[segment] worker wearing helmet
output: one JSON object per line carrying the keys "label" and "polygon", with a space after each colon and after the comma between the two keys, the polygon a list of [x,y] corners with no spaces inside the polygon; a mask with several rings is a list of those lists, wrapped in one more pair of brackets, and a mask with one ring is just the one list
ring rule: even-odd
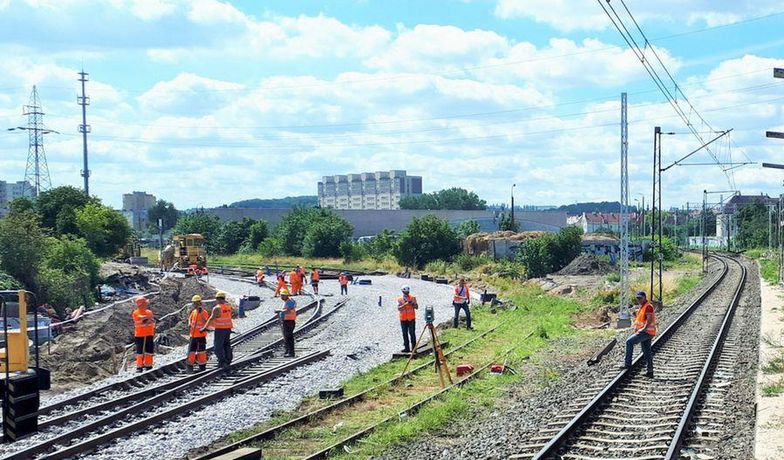
{"label": "worker wearing helmet", "polygon": [[261,267],[259,267],[256,272],[255,276],[256,282],[260,287],[264,285],[265,274]]}
{"label": "worker wearing helmet", "polygon": [[151,370],[153,366],[155,326],[154,314],[149,308],[149,300],[142,296],[136,298],[134,302],[136,306],[131,315],[134,323],[134,337],[136,356],[136,369],[138,373],[144,372],[146,370]]}
{"label": "worker wearing helmet", "polygon": [[277,311],[281,322],[285,348],[284,357],[295,357],[295,349],[294,332],[297,313],[297,305],[295,300],[291,298],[287,290],[283,290],[281,293],[281,298],[284,303],[282,309]]}
{"label": "worker wearing helmet", "polygon": [[347,295],[348,283],[349,281],[347,276],[345,272],[341,272],[339,276],[340,291],[341,295]]}
{"label": "worker wearing helmet", "polygon": [[311,286],[313,290],[314,294],[318,295],[319,291],[320,272],[321,271],[314,267],[311,272]]}
{"label": "worker wearing helmet", "polygon": [[412,348],[416,346],[416,311],[418,308],[417,299],[412,295],[410,295],[410,287],[406,285],[401,287],[402,296],[397,299],[397,305],[403,338],[404,348],[400,352],[407,353],[412,352]]}
{"label": "worker wearing helmet", "polygon": [[233,358],[233,353],[231,348],[230,337],[233,326],[232,315],[233,317],[233,308],[226,300],[226,294],[219,291],[216,295],[216,305],[213,307],[212,312],[206,323],[200,330],[204,333],[211,324],[214,329],[214,349],[219,367],[224,369],[229,367]]}
{"label": "worker wearing helmet", "polygon": [[278,297],[278,296],[282,290],[288,290],[288,286],[287,286],[285,278],[285,274],[282,272],[278,272],[276,277],[277,281],[277,285],[274,297]]}
{"label": "worker wearing helmet", "polygon": [[193,308],[189,316],[189,332],[190,340],[186,366],[188,372],[192,372],[194,364],[198,364],[200,371],[206,370],[207,355],[206,350],[206,343],[207,331],[203,330],[210,316],[208,312],[203,308],[201,295],[194,295],[191,300]]}

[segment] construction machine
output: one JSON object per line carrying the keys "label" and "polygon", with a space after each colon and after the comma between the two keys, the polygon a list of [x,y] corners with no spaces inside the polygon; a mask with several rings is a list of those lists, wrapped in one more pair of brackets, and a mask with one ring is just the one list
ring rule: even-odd
{"label": "construction machine", "polygon": [[184,235],[175,235],[172,239],[172,244],[163,249],[161,253],[161,262],[164,269],[169,270],[175,267],[181,270],[186,271],[186,275],[191,275],[199,276],[207,274],[207,260],[205,244],[205,237],[200,234],[188,234]]}

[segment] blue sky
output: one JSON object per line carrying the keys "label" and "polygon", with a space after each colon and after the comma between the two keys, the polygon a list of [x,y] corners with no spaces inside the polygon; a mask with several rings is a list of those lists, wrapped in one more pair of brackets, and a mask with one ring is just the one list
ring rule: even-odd
{"label": "blue sky", "polygon": [[[46,148],[53,184],[80,185],[81,160],[76,72],[83,66],[92,79],[88,82],[92,192],[116,207],[125,191],[146,190],[183,208],[218,205],[246,198],[312,194],[321,175],[400,168],[422,176],[428,192],[455,185],[472,189],[491,202],[506,201],[510,185],[515,182],[517,201],[527,204],[562,204],[584,200],[617,200],[619,168],[619,93],[629,92],[631,194],[649,193],[653,125],[679,134],[664,139],[665,161],[673,161],[699,145],[661,95],[595,0],[551,0],[306,1],[128,0],[0,0],[0,128],[25,124],[21,111],[33,84],[38,85],[48,126],[61,132],[47,137]],[[712,152],[722,161],[778,161],[784,145],[764,138],[765,129],[784,130],[784,80],[772,79],[772,67],[784,67],[784,7],[773,1],[665,0],[654,2],[627,0],[627,5],[684,93],[714,129],[735,128],[730,141],[717,141]],[[702,190],[727,189],[730,181],[743,192],[779,194],[781,174],[752,165],[725,174],[718,166],[672,168],[665,177],[665,204],[678,206],[701,201]],[[28,140],[22,133],[0,130],[0,180],[20,180],[24,174]],[[695,162],[713,161],[705,152]]]}

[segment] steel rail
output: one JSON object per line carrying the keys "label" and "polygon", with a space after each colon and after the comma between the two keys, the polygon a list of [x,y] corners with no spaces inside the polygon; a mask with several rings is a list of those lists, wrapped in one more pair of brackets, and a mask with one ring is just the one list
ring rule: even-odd
{"label": "steel rail", "polygon": [[[228,369],[222,369],[218,368],[190,376],[174,388],[170,388],[163,392],[102,417],[94,421],[78,427],[29,447],[3,457],[4,460],[23,460],[47,452],[52,445],[65,443],[74,437],[80,436],[97,430],[107,425],[118,421],[128,416],[141,412],[150,407],[172,399],[202,384],[220,377],[231,371],[243,369],[268,356],[270,351],[284,342],[281,336],[257,351],[244,356],[230,365]],[[337,303],[334,308],[325,314],[321,314],[321,301],[313,316],[302,326],[295,331],[296,335],[308,331],[328,318],[342,307],[348,300]],[[116,404],[112,401],[106,404]],[[96,406],[92,406],[93,412]],[[166,411],[162,413],[170,413]]]}
{"label": "steel rail", "polygon": [[[627,377],[632,369],[638,366],[642,361],[643,357],[641,353],[636,356],[630,368],[623,369],[576,415],[532,457],[532,460],[543,460],[555,455],[557,450],[582,426],[591,414],[607,401]],[[729,270],[726,260],[722,257],[712,255],[710,256],[722,263],[722,271],[716,278],[691,305],[680,314],[652,343],[652,349],[656,350],[662,346],[672,335],[692,314],[701,304],[719,285],[725,278]]]}
{"label": "steel rail", "polygon": [[[352,405],[365,399],[365,397],[383,387],[394,384],[405,378],[433,365],[435,361],[432,359],[411,369],[404,374],[396,376],[389,380],[324,407],[310,412],[291,420],[275,426],[198,457],[194,460],[209,460],[233,451],[250,444],[275,438],[285,430],[319,418],[338,409]],[[496,330],[499,326],[497,325],[446,353],[446,357],[465,348]]]}
{"label": "steel rail", "polygon": [[692,418],[697,407],[699,398],[708,383],[713,373],[714,366],[719,357],[741,298],[747,275],[746,267],[735,259],[730,259],[741,267],[741,279],[735,292],[730,306],[725,315],[719,332],[712,346],[703,368],[689,398],[688,403],[680,420],[672,441],[665,456],[665,460],[680,458],[680,449],[687,434]]}

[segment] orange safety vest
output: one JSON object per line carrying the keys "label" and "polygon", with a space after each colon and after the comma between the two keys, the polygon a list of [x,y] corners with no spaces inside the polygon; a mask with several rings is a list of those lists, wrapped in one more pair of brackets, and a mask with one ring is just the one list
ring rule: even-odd
{"label": "orange safety vest", "polygon": [[233,310],[232,306],[227,303],[223,303],[216,306],[220,308],[220,316],[214,319],[212,324],[216,330],[231,330],[233,327],[233,323],[232,318]]}
{"label": "orange safety vest", "polygon": [[201,310],[194,309],[189,316],[189,329],[190,337],[197,338],[202,338],[207,336],[207,331],[202,332],[201,330],[204,326],[209,318],[208,312],[202,308]]}
{"label": "orange safety vest", "polygon": [[320,274],[318,270],[313,270],[311,274],[311,282],[318,282],[320,279]]}
{"label": "orange safety vest", "polygon": [[345,276],[341,275],[340,277],[339,275],[339,281],[340,285],[344,286],[348,284],[348,278]]}
{"label": "orange safety vest", "polygon": [[415,307],[417,306],[417,302],[416,297],[409,295],[407,300],[403,297],[399,297],[397,300],[398,304],[399,318],[402,321],[408,321],[416,319]]}
{"label": "orange safety vest", "polygon": [[295,271],[291,271],[289,276],[290,280],[291,285],[301,284],[301,280],[299,276],[299,273]]}
{"label": "orange safety vest", "polygon": [[148,309],[141,310],[138,308],[132,311],[132,318],[134,322],[134,337],[143,337],[154,336],[155,332],[155,325],[152,311]]}
{"label": "orange safety vest", "polygon": [[297,317],[297,311],[296,309],[297,305],[295,299],[289,298],[284,304],[283,316],[283,320],[290,320],[295,321]]}
{"label": "orange safety vest", "polygon": [[461,287],[462,286],[458,285],[454,287],[454,293],[453,302],[458,303],[470,303],[470,292],[467,284]]}
{"label": "orange safety vest", "polygon": [[[634,328],[637,333],[643,330],[648,334],[652,336],[655,336],[657,332],[656,327],[656,315],[654,307],[648,302],[641,306],[636,316],[634,324]],[[646,318],[648,311],[652,315],[650,325],[646,328],[645,326],[646,322]]]}

